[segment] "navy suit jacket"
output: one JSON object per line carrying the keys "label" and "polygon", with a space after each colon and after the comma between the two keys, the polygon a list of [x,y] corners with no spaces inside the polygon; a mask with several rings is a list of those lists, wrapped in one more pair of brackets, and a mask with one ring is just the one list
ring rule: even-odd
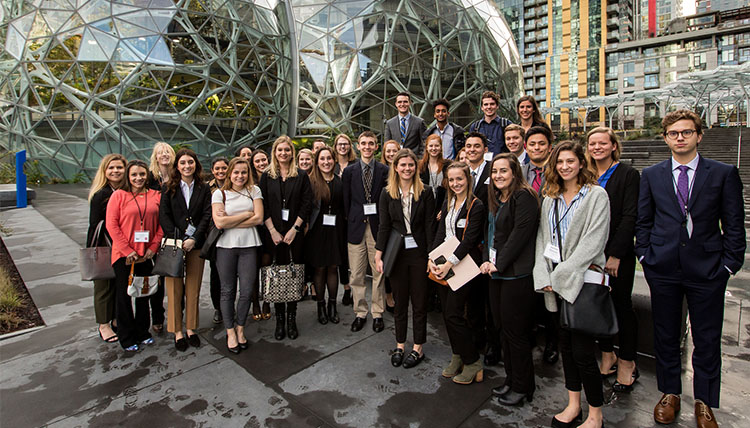
{"label": "navy suit jacket", "polygon": [[[344,204],[347,220],[347,238],[349,243],[358,244],[362,242],[366,226],[369,221],[373,238],[377,239],[379,223],[379,215],[364,216],[365,194],[361,161],[357,160],[345,168],[342,175],[344,199]],[[374,168],[370,202],[378,204],[382,189],[386,186],[386,184],[389,169],[386,165],[373,159]],[[378,207],[378,212],[382,208]]]}
{"label": "navy suit jacket", "polygon": [[736,167],[700,156],[688,205],[693,224],[692,234],[689,239],[685,225],[686,217],[682,212],[674,189],[670,158],[644,170],[641,177],[636,228],[636,254],[648,274],[663,277],[673,277],[677,275],[696,281],[726,281],[729,275],[725,267],[736,273],[743,264],[746,245],[742,191],[742,184]]}

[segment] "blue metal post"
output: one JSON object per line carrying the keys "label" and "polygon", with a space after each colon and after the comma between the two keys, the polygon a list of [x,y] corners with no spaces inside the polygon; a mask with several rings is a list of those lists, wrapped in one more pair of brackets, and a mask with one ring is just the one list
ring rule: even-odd
{"label": "blue metal post", "polygon": [[16,153],[16,190],[17,208],[23,208],[27,207],[27,178],[23,167],[26,160],[26,150],[22,150]]}

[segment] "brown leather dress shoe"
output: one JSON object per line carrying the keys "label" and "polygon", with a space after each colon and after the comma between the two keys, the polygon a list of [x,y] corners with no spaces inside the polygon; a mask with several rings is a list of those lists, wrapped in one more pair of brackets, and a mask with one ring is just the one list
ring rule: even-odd
{"label": "brown leather dress shoe", "polygon": [[680,396],[673,394],[664,394],[654,409],[654,419],[657,423],[664,424],[670,424],[674,422],[677,414],[680,410]]}
{"label": "brown leather dress shoe", "polygon": [[695,415],[698,428],[718,428],[718,424],[716,420],[710,407],[709,408],[706,404],[699,400],[695,400]]}

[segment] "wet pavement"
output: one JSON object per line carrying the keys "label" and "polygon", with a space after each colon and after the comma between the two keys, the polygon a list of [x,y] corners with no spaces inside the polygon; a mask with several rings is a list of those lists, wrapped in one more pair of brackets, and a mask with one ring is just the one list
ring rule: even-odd
{"label": "wet pavement", "polygon": [[[92,283],[80,281],[77,265],[78,248],[84,244],[88,214],[85,187],[60,185],[41,188],[32,208],[0,212],[0,218],[14,233],[3,238],[47,325],[34,332],[0,341],[0,427],[61,426],[126,426],[319,427],[340,426],[363,427],[545,427],[566,402],[561,363],[551,366],[541,363],[541,349],[534,350],[537,389],[532,403],[516,408],[503,407],[492,400],[490,389],[501,384],[505,376],[502,366],[485,368],[485,382],[468,386],[457,385],[439,375],[451,355],[441,314],[429,313],[425,361],[414,369],[392,368],[388,354],[395,344],[392,315],[385,314],[386,331],[373,333],[370,320],[363,330],[354,334],[349,328],[354,317],[350,309],[340,306],[341,324],[318,325],[314,301],[301,301],[298,315],[299,339],[279,341],[273,339],[274,320],[248,322],[245,332],[251,347],[237,356],[226,351],[224,329],[211,323],[213,311],[208,293],[208,266],[201,291],[200,334],[202,345],[182,353],[175,350],[170,336],[156,336],[156,343],[133,355],[127,355],[117,344],[106,344],[99,338],[93,317]],[[749,427],[747,405],[750,401],[750,274],[744,273],[731,280],[725,313],[722,379],[722,407],[715,413],[722,427]],[[658,398],[653,359],[642,354],[639,361],[641,376],[632,393],[615,395],[610,388],[612,380],[604,381],[608,402],[603,410],[608,427],[655,427],[651,412]],[[694,427],[691,366],[688,358],[683,356],[683,406],[675,427]],[[641,313],[642,349],[648,353],[651,329],[647,313]],[[635,289],[647,301],[648,291],[641,275],[637,277]],[[688,339],[686,356],[692,345]]]}

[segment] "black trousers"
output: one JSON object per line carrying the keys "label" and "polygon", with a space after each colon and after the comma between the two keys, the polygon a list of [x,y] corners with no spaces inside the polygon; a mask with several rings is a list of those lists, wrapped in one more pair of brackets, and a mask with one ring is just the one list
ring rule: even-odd
{"label": "black trousers", "polygon": [[[130,266],[125,263],[124,257],[117,260],[113,265],[115,273],[115,281],[116,315],[118,329],[117,332],[121,346],[126,348],[152,337],[148,330],[150,325],[149,318],[149,299],[153,296],[138,298],[135,299],[135,317],[133,311],[132,298],[127,294],[128,280],[130,270]],[[158,288],[162,288],[161,284]]]}
{"label": "black trousers", "polygon": [[544,301],[544,293],[536,293],[535,300],[535,306],[534,310],[535,318],[535,323],[540,324],[544,327],[545,333],[545,347],[551,347],[557,350],[557,346],[559,339],[558,335],[559,327],[559,312],[551,312],[547,310]]}
{"label": "black trousers", "polygon": [[210,294],[212,303],[214,310],[221,310],[221,284],[220,277],[218,269],[216,265],[215,257],[209,261],[210,269]]}
{"label": "black trousers", "polygon": [[468,309],[467,313],[469,324],[471,327],[476,348],[482,353],[491,348],[498,352],[501,348],[501,329],[495,324],[489,301],[489,278],[485,275],[481,275],[475,278],[477,282],[470,294],[468,300]]}
{"label": "black trousers", "polygon": [[562,359],[566,390],[578,392],[583,388],[586,395],[586,399],[590,406],[601,407],[604,402],[602,377],[595,357],[596,347],[596,341],[594,337],[565,329],[560,329],[559,334],[560,342],[559,342]]}
{"label": "black trousers", "polygon": [[165,293],[165,286],[164,277],[159,277],[159,285],[157,291],[152,295],[148,297],[147,301],[149,302],[151,309],[151,318],[152,324],[157,325],[163,325],[165,321],[165,310],[163,304]]}
{"label": "black trousers", "polygon": [[490,303],[496,326],[502,326],[502,346],[506,376],[505,385],[510,386],[513,391],[526,394],[533,392],[535,388],[532,349],[533,312],[536,294],[534,290],[533,280],[530,275],[523,278],[510,280],[490,279],[489,284]]}
{"label": "black trousers", "polygon": [[472,330],[467,320],[464,315],[464,311],[468,300],[473,288],[478,286],[478,276],[454,292],[449,286],[439,286],[439,290],[446,327],[453,354],[457,354],[461,356],[462,362],[466,365],[474,363],[480,358],[473,337]]}
{"label": "black trousers", "polygon": [[426,309],[428,297],[427,264],[427,258],[420,254],[420,249],[403,249],[399,255],[390,277],[393,296],[395,303],[394,318],[397,343],[405,343],[407,336],[409,300],[411,300],[413,316],[413,334],[414,344],[421,345],[426,342],[427,313]]}
{"label": "black trousers", "polygon": [[644,266],[644,272],[650,288],[654,328],[657,379],[658,389],[664,393],[680,394],[682,385],[681,376],[680,331],[681,333],[683,299],[686,298],[694,347],[692,358],[694,398],[702,401],[710,407],[718,409],[720,398],[721,366],[721,345],[724,309],[724,299],[729,272],[723,274],[714,281],[689,280],[684,278],[665,278],[654,275]]}
{"label": "black trousers", "polygon": [[[635,361],[637,354],[638,330],[638,324],[636,315],[632,305],[632,294],[635,271],[635,256],[630,256],[625,258],[621,259],[618,271],[618,277],[610,277],[611,295],[617,316],[619,331],[617,336],[619,345],[619,358],[629,361]],[[599,347],[602,352],[613,352],[613,338],[605,338],[599,340]]]}

